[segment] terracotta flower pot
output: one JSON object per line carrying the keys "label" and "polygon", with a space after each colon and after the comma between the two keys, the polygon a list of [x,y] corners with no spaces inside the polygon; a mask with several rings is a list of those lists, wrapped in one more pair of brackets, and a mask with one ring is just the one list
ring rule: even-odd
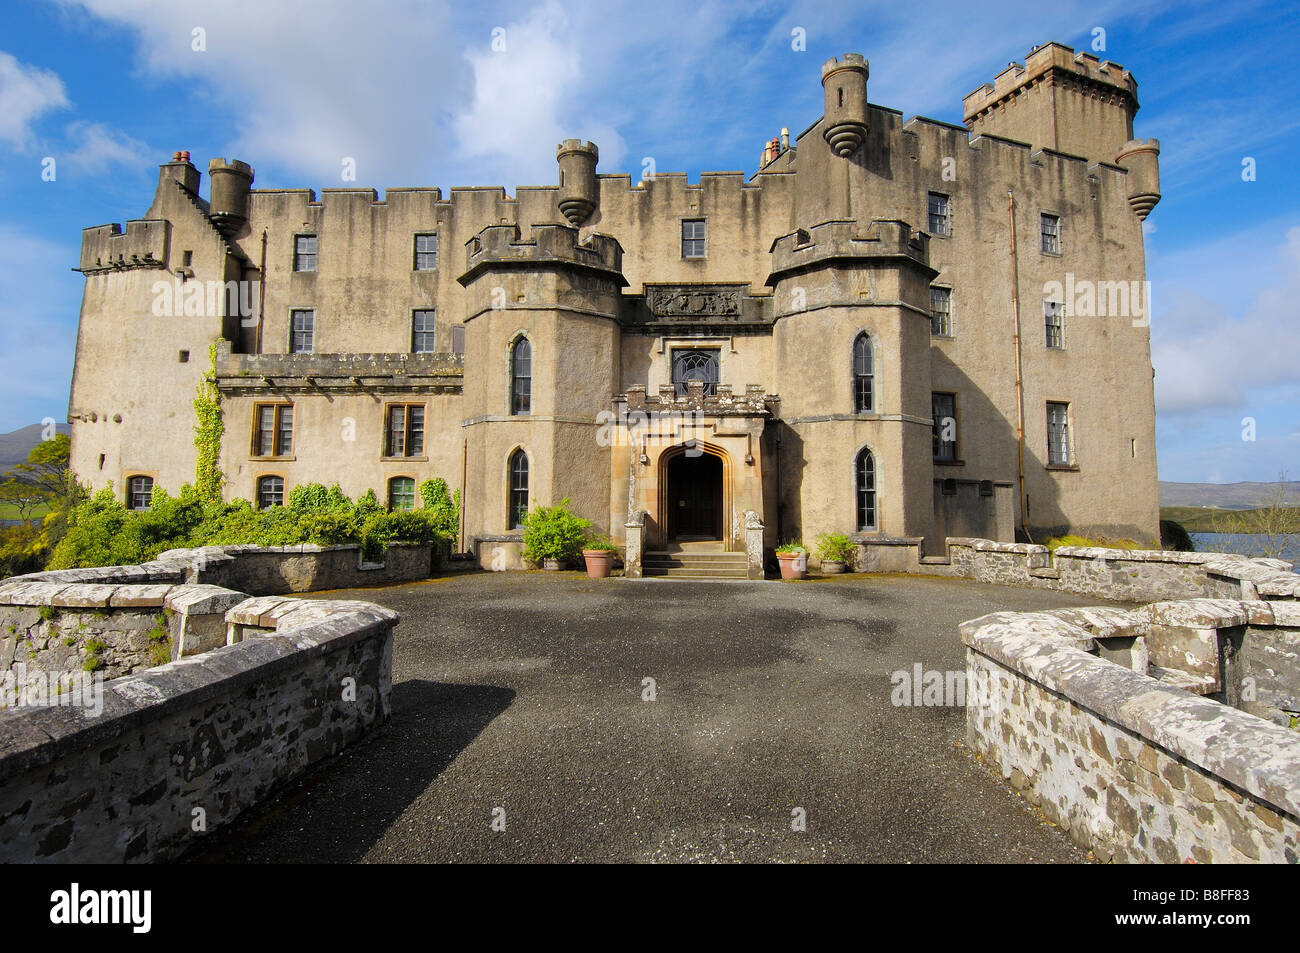
{"label": "terracotta flower pot", "polygon": [[846,570],[846,563],[842,560],[837,560],[823,559],[821,562],[821,572],[828,575],[833,574],[843,574]]}
{"label": "terracotta flower pot", "polygon": [[777,557],[780,565],[782,579],[803,579],[807,570],[807,553],[778,553]]}
{"label": "terracotta flower pot", "polygon": [[586,564],[587,573],[589,577],[594,579],[605,578],[609,576],[612,568],[615,552],[607,550],[588,550],[584,549],[583,554]]}
{"label": "terracotta flower pot", "polygon": [[563,569],[563,562],[558,559],[547,558],[543,560],[543,571],[558,571]]}

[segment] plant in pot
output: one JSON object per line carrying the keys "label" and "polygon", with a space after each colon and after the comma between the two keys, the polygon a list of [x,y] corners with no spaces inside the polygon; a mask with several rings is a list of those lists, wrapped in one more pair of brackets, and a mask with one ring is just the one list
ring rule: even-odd
{"label": "plant in pot", "polygon": [[593,534],[588,536],[583,548],[582,552],[586,565],[587,573],[590,578],[607,578],[610,574],[617,551],[616,547],[606,534]]}
{"label": "plant in pot", "polygon": [[554,506],[542,506],[524,515],[524,557],[541,564],[545,570],[554,571],[562,568],[567,561],[576,559],[582,548],[584,539],[591,525],[590,521],[573,514],[569,509],[570,501],[567,497]]}
{"label": "plant in pot", "polygon": [[806,574],[808,549],[798,540],[785,543],[777,547],[776,552],[782,579],[802,579]]}
{"label": "plant in pot", "polygon": [[818,538],[817,552],[821,562],[821,571],[825,574],[839,574],[845,572],[855,553],[856,547],[847,535],[839,533],[821,533]]}

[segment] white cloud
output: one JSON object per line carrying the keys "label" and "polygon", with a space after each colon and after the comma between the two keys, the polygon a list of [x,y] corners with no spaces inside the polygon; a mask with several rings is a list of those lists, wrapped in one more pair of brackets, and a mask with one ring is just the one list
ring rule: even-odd
{"label": "white cloud", "polygon": [[1163,416],[1236,409],[1276,403],[1282,391],[1300,388],[1300,368],[1295,361],[1300,345],[1300,227],[1289,227],[1274,256],[1258,254],[1258,249],[1276,245],[1281,228],[1276,226],[1230,236],[1168,256],[1153,255],[1151,266],[1158,312],[1152,326],[1153,363],[1156,371],[1157,410]]}
{"label": "white cloud", "polygon": [[79,170],[89,171],[104,170],[111,166],[121,165],[136,169],[147,166],[155,160],[147,145],[105,124],[78,120],[70,124],[66,131],[68,146],[61,158],[62,162]]}
{"label": "white cloud", "polygon": [[36,141],[31,124],[45,113],[69,107],[65,85],[56,73],[36,66],[22,64],[10,54],[0,51],[0,141],[19,151],[29,151]]}

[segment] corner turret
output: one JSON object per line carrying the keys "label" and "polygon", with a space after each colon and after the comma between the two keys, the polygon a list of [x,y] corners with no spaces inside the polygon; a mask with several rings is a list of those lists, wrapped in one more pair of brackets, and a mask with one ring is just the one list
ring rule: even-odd
{"label": "corner turret", "polygon": [[209,216],[226,237],[234,237],[247,225],[250,200],[250,191],[254,176],[253,170],[246,162],[216,158],[211,160],[209,166],[210,187]]}
{"label": "corner turret", "polygon": [[1144,220],[1161,198],[1158,163],[1159,141],[1153,138],[1128,141],[1115,159],[1116,163],[1128,170],[1129,180],[1128,198],[1131,206],[1140,219]]}
{"label": "corner turret", "polygon": [[599,204],[599,189],[595,171],[599,154],[596,144],[575,139],[568,139],[557,145],[557,158],[559,170],[558,208],[573,226],[577,226],[588,220]]}
{"label": "corner turret", "polygon": [[824,137],[837,156],[846,157],[852,154],[860,147],[866,136],[868,107],[867,94],[867,81],[869,74],[869,64],[861,54],[849,53],[844,55],[843,62],[833,57],[822,65],[822,84],[824,88],[825,118]]}

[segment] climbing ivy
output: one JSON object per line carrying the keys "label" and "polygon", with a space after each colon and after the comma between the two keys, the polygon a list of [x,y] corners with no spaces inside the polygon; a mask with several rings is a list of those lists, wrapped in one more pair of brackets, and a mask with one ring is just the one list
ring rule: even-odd
{"label": "climbing ivy", "polygon": [[203,500],[211,502],[221,502],[224,477],[219,466],[220,450],[224,427],[219,390],[216,386],[216,371],[215,367],[216,347],[215,342],[209,349],[210,369],[201,380],[196,391],[194,406],[197,422],[195,430],[195,445],[197,450],[196,471],[196,490]]}

